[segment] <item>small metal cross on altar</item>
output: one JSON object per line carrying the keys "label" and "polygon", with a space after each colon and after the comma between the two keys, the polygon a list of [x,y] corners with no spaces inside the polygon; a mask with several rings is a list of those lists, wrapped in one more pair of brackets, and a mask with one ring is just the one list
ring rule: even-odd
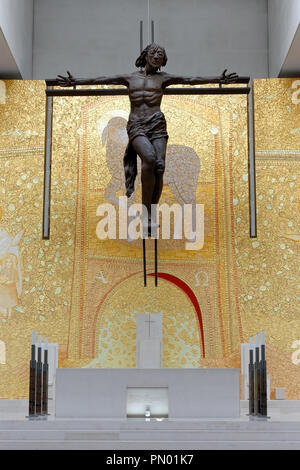
{"label": "small metal cross on altar", "polygon": [[150,323],[155,323],[155,321],[150,319],[150,313],[149,315],[149,320],[144,320],[146,321],[144,322],[149,324],[149,338],[151,336],[150,333]]}

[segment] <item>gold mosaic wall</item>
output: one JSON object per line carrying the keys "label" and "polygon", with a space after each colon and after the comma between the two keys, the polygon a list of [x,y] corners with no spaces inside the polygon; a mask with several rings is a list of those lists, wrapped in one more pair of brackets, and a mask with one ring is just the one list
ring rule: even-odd
{"label": "gold mosaic wall", "polygon": [[[288,398],[300,398],[300,366],[296,350],[300,349],[299,294],[299,215],[300,105],[293,101],[293,80],[278,80],[254,80],[258,238],[249,239],[247,135],[247,100],[245,96],[176,97],[164,96],[162,109],[167,118],[169,137],[165,183],[161,202],[203,203],[205,213],[205,246],[199,251],[186,251],[182,240],[159,240],[159,286],[154,288],[153,255],[149,241],[148,287],[143,287],[141,242],[122,240],[99,240],[96,236],[96,208],[103,202],[113,202],[118,212],[117,197],[124,194],[122,158],[126,142],[125,126],[129,108],[128,97],[106,97],[54,98],[51,203],[51,236],[49,241],[42,240],[45,97],[43,81],[0,81],[0,398],[27,397],[31,330],[35,330],[59,345],[59,367],[135,367],[135,320],[138,313],[163,313],[163,367],[240,367],[240,344],[263,328],[266,332],[268,372],[271,377],[271,389],[285,386]],[[140,202],[140,184],[133,201]]]}

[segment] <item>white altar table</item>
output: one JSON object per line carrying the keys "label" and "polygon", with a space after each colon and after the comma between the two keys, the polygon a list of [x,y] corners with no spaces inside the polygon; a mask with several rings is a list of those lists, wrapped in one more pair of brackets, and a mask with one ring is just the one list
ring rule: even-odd
{"label": "white altar table", "polygon": [[[132,408],[133,400],[137,400],[137,409],[142,410],[148,406],[151,412],[151,416],[166,416],[170,419],[232,418],[238,418],[240,414],[240,400],[239,369],[99,369],[57,369],[56,384],[56,417],[85,417],[125,419],[131,415],[128,411],[128,406]],[[158,412],[160,404],[162,409]]]}

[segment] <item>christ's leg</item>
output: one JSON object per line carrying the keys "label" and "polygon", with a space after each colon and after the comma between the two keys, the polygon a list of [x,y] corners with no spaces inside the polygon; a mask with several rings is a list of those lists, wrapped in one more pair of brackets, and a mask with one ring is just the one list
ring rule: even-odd
{"label": "christ's leg", "polygon": [[152,143],[155,150],[156,155],[155,174],[155,184],[153,193],[152,198],[152,204],[158,204],[162,192],[163,186],[163,176],[165,169],[165,159],[166,153],[167,139],[163,137],[164,138],[155,139]]}
{"label": "christ's leg", "polygon": [[138,136],[132,141],[132,145],[137,154],[139,155],[142,161],[141,179],[142,183],[142,201],[143,205],[147,208],[148,212],[148,218],[150,218],[151,212],[151,206],[155,184],[155,176],[156,154],[154,147],[151,143],[146,137],[142,136]]}

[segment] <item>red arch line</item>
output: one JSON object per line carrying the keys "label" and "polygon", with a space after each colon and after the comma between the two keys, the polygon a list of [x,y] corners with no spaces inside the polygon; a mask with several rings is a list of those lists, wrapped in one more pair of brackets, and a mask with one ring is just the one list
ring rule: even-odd
{"label": "red arch line", "polygon": [[[205,354],[204,331],[203,326],[202,315],[200,307],[197,299],[194,293],[190,287],[186,283],[176,276],[168,273],[158,272],[157,275],[158,277],[166,280],[171,283],[175,285],[185,293],[189,298],[193,305],[197,315],[199,325],[201,341],[201,346],[202,348],[201,353],[203,358],[205,358]],[[140,273],[133,273],[121,280],[109,290],[101,300],[96,310],[96,314],[94,318],[93,332],[92,343],[92,353],[94,356],[95,350],[95,333],[98,316],[101,307],[104,301],[109,294],[116,286],[120,284],[127,279],[134,276]],[[146,275],[154,277],[156,273],[149,273]]]}
{"label": "red arch line", "polygon": [[[183,291],[189,298],[193,305],[196,312],[199,324],[200,334],[201,337],[202,357],[205,358],[205,352],[204,333],[202,317],[201,311],[198,300],[193,291],[188,285],[188,284],[176,276],[168,273],[158,272],[157,275],[158,277],[166,280],[175,285]],[[147,275],[154,277],[155,276],[154,272]]]}

